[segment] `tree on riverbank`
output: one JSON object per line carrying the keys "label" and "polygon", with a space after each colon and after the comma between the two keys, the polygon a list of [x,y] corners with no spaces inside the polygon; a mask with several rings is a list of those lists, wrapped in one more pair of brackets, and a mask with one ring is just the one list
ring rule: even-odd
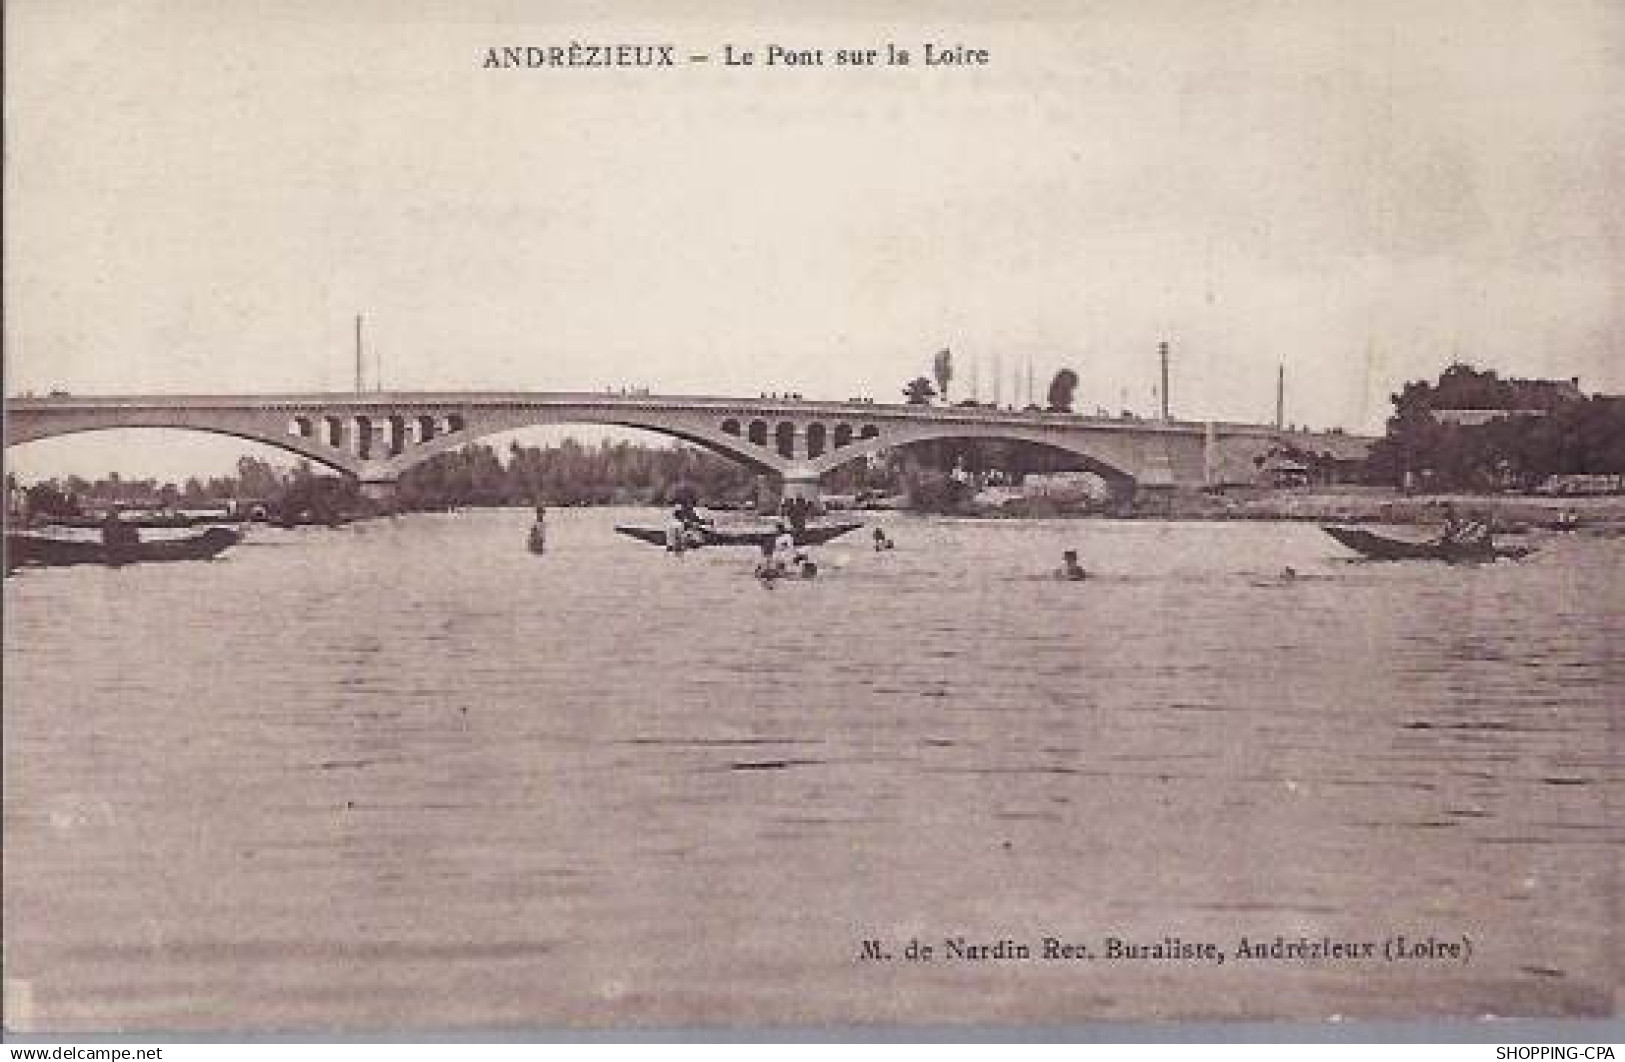
{"label": "tree on riverbank", "polygon": [[918,376],[903,387],[903,394],[908,405],[929,405],[937,395],[937,391],[931,380],[924,376]]}
{"label": "tree on riverbank", "polygon": [[1079,382],[1077,374],[1069,368],[1062,368],[1054,376],[1049,386],[1047,397],[1047,412],[1056,413],[1069,413],[1073,412],[1074,395]]}
{"label": "tree on riverbank", "polygon": [[1414,380],[1393,398],[1395,413],[1389,420],[1385,437],[1373,445],[1368,466],[1373,481],[1430,490],[1466,490],[1533,489],[1550,476],[1625,474],[1625,397],[1584,396],[1571,381],[1502,380],[1492,371],[1481,372],[1467,365],[1454,365],[1435,384]]}

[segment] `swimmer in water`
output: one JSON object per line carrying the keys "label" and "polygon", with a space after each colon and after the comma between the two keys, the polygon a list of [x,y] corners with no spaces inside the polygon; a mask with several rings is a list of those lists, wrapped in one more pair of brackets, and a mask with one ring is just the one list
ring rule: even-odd
{"label": "swimmer in water", "polygon": [[1068,581],[1083,581],[1089,576],[1086,570],[1079,564],[1077,550],[1066,550],[1063,554],[1063,567],[1055,573],[1058,578]]}

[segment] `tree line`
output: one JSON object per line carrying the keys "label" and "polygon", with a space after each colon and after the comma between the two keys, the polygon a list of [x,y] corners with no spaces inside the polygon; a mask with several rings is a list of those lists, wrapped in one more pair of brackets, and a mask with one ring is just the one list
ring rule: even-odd
{"label": "tree line", "polygon": [[[741,503],[756,496],[757,475],[735,461],[684,444],[661,447],[606,439],[594,447],[568,438],[556,446],[540,447],[512,443],[504,455],[488,444],[476,443],[437,455],[403,473],[396,494],[397,506],[412,509],[491,505],[664,504],[681,488],[713,503]],[[71,517],[109,504],[145,508],[212,508],[234,503],[266,506],[270,512],[306,513],[319,518],[364,508],[357,485],[347,478],[320,472],[304,459],[287,469],[247,454],[236,462],[236,475],[189,478],[180,484],[149,478],[126,478],[114,473],[92,480],[76,475],[46,479],[21,488],[14,476],[7,476],[10,496],[25,495],[30,512]]]}
{"label": "tree line", "polygon": [[[1508,380],[1462,363],[1448,368],[1436,383],[1413,381],[1392,397],[1395,409],[1383,438],[1373,445],[1368,466],[1371,480],[1408,488],[1443,491],[1531,490],[1552,476],[1625,474],[1625,397],[1580,394],[1577,385],[1547,381]],[[1460,411],[1478,412],[1478,417],[1461,418]]]}

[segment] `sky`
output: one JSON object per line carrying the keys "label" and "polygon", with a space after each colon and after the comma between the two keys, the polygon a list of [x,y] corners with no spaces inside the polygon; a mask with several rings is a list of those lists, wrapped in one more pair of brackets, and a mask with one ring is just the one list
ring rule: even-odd
{"label": "sky", "polygon": [[[1266,422],[1273,417],[1276,366],[1285,365],[1289,421],[1380,432],[1392,392],[1459,359],[1520,377],[1579,377],[1588,391],[1625,391],[1625,8],[1612,2],[1185,2],[828,4],[815,16],[790,5],[465,2],[134,0],[14,0],[6,5],[5,392],[190,393],[343,390],[353,386],[354,315],[366,315],[367,383],[398,389],[594,390],[626,384],[674,393],[895,398],[944,346],[955,356],[954,395],[1012,396],[1011,374],[1031,363],[1039,398],[1058,367],[1079,373],[1078,407],[1154,409],[1158,341],[1170,342],[1175,416]],[[240,444],[150,431],[46,441],[7,454],[21,471],[226,469]],[[675,68],[485,68],[488,48],[571,44],[671,45]],[[834,51],[891,44],[912,52],[910,66],[836,67]],[[986,49],[987,66],[923,66],[924,43]],[[825,51],[821,66],[764,65],[769,45]],[[723,48],[756,53],[756,66],[726,66]]]}

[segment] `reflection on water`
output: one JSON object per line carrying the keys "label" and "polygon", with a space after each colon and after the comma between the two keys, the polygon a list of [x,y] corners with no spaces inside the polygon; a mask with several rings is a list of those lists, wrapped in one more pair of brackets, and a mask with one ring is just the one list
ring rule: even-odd
{"label": "reflection on water", "polygon": [[[1309,525],[886,520],[899,549],[876,555],[859,534],[822,549],[819,580],[760,586],[749,551],[711,550],[676,558],[611,534],[617,512],[556,510],[545,557],[525,552],[525,512],[410,517],[330,531],[263,532],[216,564],[29,572],[5,581],[4,894],[7,1021],[11,1026],[357,1028],[628,1022],[988,1021],[1233,1016],[1596,1014],[1611,1012],[1620,861],[1619,634],[1625,609],[1618,543],[1553,537],[1532,561],[1470,568],[1352,563]],[[1473,941],[1468,964],[863,963],[859,941],[1101,939],[1371,938],[1397,933]],[[1069,546],[1098,577],[1080,585],[1047,578]]]}

